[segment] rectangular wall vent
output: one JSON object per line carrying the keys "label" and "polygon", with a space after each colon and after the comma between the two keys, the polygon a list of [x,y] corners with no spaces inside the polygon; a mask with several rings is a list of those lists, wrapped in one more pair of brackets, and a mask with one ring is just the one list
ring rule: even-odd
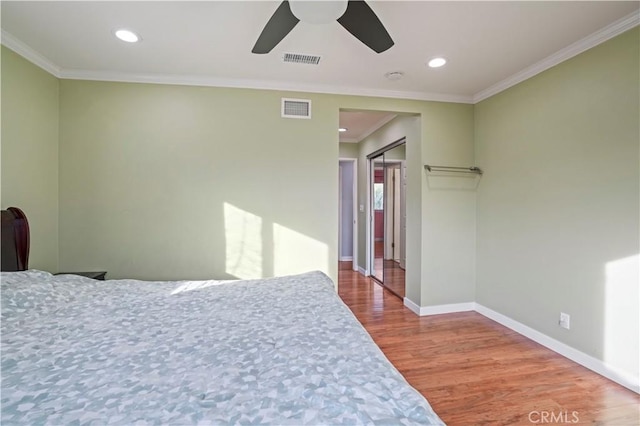
{"label": "rectangular wall vent", "polygon": [[294,99],[282,98],[281,113],[282,118],[300,118],[311,119],[311,101],[302,99]]}
{"label": "rectangular wall vent", "polygon": [[316,55],[298,54],[294,53],[285,53],[283,59],[284,62],[295,63],[307,64],[318,65],[319,61],[320,61],[321,57]]}

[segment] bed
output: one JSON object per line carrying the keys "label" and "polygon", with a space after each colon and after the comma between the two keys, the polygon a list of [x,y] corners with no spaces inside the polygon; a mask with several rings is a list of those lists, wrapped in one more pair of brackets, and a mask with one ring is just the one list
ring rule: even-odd
{"label": "bed", "polygon": [[45,271],[29,270],[1,273],[1,421],[2,425],[33,424],[298,424],[326,425],[341,424],[443,424],[424,397],[407,383],[336,294],[332,281],[321,272],[259,280],[150,282],[134,280],[98,281],[75,275],[53,275]]}

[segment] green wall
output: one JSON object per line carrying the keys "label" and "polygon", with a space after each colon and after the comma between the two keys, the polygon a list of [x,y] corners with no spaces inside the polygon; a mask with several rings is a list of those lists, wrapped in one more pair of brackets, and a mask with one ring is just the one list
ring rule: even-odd
{"label": "green wall", "polygon": [[337,187],[338,151],[337,134],[338,112],[319,97],[311,96],[315,118],[308,120],[279,118],[281,93],[270,91],[61,80],[60,174],[60,265],[67,269],[107,269],[111,278],[129,277],[147,279],[255,278],[319,269],[335,277],[337,268]]}
{"label": "green wall", "polygon": [[450,166],[469,167],[475,163],[473,144],[474,109],[473,105],[453,104],[444,104],[435,109],[433,104],[425,113],[426,119],[423,124],[424,145],[419,173],[423,182],[422,213],[422,258],[423,266],[421,278],[423,289],[419,306],[426,306],[470,302],[474,300],[475,280],[476,191],[474,185],[469,185],[468,175],[442,176],[437,179],[432,175],[427,175],[423,167],[425,164]]}
{"label": "green wall", "polygon": [[359,147],[357,143],[339,143],[339,154],[340,158],[357,158],[358,156],[359,151]]}
{"label": "green wall", "polygon": [[[476,105],[475,112],[475,136],[478,165],[485,170],[478,191],[477,228],[477,302],[605,362],[615,371],[638,382],[640,323],[638,286],[639,223],[639,145],[639,32],[636,28]],[[558,327],[560,311],[571,314],[571,330]]]}
{"label": "green wall", "polygon": [[[319,269],[337,278],[338,121],[339,108],[385,110],[415,114],[408,173],[414,206],[406,222],[415,241],[411,271],[416,287],[411,296],[416,303],[421,301],[422,247],[420,240],[422,222],[421,205],[423,185],[422,152],[423,141],[432,135],[422,135],[420,123],[443,111],[450,120],[435,120],[427,127],[444,136],[448,127],[457,128],[460,122],[450,115],[456,114],[472,128],[472,106],[372,98],[251,90],[62,80],[60,118],[60,266],[65,269],[107,269],[111,278],[129,277],[149,279],[252,278]],[[314,117],[310,120],[281,119],[279,108],[281,97],[311,98]],[[474,149],[471,136],[462,142],[465,158]],[[442,284],[440,292],[448,292],[450,287]]]}
{"label": "green wall", "polygon": [[[16,62],[49,80],[57,92],[51,116],[42,119],[40,125],[51,122],[56,128],[47,151],[39,150],[39,158],[46,159],[46,185],[37,187],[53,202],[48,215],[54,228],[45,238],[56,258],[59,249],[59,264],[38,265],[47,270],[108,270],[110,279],[128,277],[147,279],[254,278],[318,269],[337,279],[337,214],[339,145],[337,130],[339,109],[386,111],[412,116],[408,136],[408,190],[412,202],[408,212],[408,261],[413,284],[409,297],[416,303],[436,303],[438,295],[449,299],[451,286],[431,278],[437,285],[429,301],[422,297],[428,286],[423,282],[423,253],[437,240],[423,241],[423,202],[426,195],[423,167],[425,151],[435,156],[449,152],[448,160],[466,164],[473,156],[473,137],[458,139],[458,127],[472,127],[472,106],[394,99],[219,88],[63,80],[59,81],[8,51],[11,61],[3,63],[3,81],[14,93],[30,93],[19,76],[8,71]],[[315,116],[310,120],[281,119],[279,110],[281,97],[310,98]],[[26,192],[7,179],[3,170],[3,191]],[[2,144],[5,151],[20,139],[11,135]],[[29,132],[29,122],[18,121],[15,129]],[[454,140],[460,146],[453,150],[446,146]],[[3,103],[8,106],[9,96],[3,91]],[[3,116],[3,137],[8,128]],[[44,238],[34,235],[34,245]],[[14,204],[25,206],[19,199]]]}
{"label": "green wall", "polygon": [[2,51],[1,95],[2,111],[1,142],[1,208],[18,207],[24,210],[29,219],[31,236],[29,267],[57,272],[58,268],[58,112],[59,89],[58,79],[3,46]]}

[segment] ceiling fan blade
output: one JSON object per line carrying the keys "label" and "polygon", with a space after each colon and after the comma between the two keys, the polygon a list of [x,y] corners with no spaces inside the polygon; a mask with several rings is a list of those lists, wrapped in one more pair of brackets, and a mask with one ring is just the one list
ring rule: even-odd
{"label": "ceiling fan blade", "polygon": [[359,40],[377,53],[383,52],[393,46],[394,42],[380,20],[366,2],[362,0],[349,0],[345,13],[337,20],[343,27]]}
{"label": "ceiling fan blade", "polygon": [[298,24],[299,19],[294,16],[290,8],[289,2],[286,0],[281,3],[267,23],[255,44],[251,53],[262,54],[268,53]]}

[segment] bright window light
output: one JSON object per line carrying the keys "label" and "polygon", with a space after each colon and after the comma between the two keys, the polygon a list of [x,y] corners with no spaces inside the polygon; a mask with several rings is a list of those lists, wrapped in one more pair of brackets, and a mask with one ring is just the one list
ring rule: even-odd
{"label": "bright window light", "polygon": [[339,128],[339,132],[345,132],[349,129],[346,128]]}
{"label": "bright window light", "polygon": [[120,30],[115,31],[115,36],[121,40],[130,43],[134,43],[140,41],[140,37],[135,33],[129,30],[124,29],[120,29]]}
{"label": "bright window light", "polygon": [[428,66],[432,68],[436,68],[441,67],[446,64],[447,60],[441,57],[437,57],[430,60],[429,59]]}

